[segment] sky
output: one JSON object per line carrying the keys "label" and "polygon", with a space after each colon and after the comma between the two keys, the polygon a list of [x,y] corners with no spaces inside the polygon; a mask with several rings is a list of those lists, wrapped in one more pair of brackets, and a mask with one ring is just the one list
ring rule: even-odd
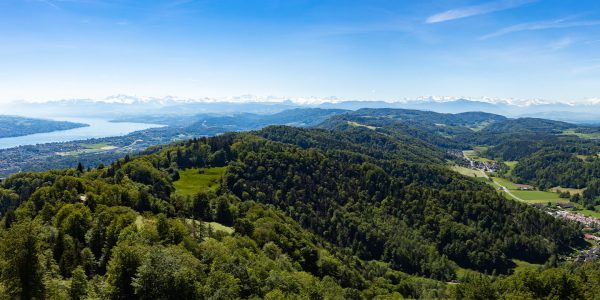
{"label": "sky", "polygon": [[600,0],[496,0],[492,1],[404,0],[176,0],[172,1],[86,0],[0,0],[0,103],[17,100],[51,100],[77,98],[99,99],[117,94],[145,97],[216,98],[243,95],[294,97],[337,97],[342,99],[393,100],[430,96],[515,98],[573,102],[600,96]]}

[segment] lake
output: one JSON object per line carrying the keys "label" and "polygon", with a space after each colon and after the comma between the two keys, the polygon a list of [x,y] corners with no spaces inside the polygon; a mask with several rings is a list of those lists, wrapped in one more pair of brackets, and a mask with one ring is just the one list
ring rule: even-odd
{"label": "lake", "polygon": [[53,120],[62,121],[67,121],[86,124],[90,126],[78,128],[44,133],[40,133],[16,137],[0,138],[0,149],[4,149],[27,145],[32,145],[59,142],[65,142],[79,140],[84,140],[94,138],[101,138],[127,135],[132,132],[152,128],[164,127],[164,125],[141,123],[119,122],[109,122],[108,120],[93,118],[52,118]]}

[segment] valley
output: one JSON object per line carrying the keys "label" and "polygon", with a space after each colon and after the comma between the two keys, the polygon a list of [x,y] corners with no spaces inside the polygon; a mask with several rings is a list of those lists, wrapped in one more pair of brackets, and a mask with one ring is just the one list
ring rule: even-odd
{"label": "valley", "polygon": [[600,300],[600,1],[480,0],[443,1],[245,0],[5,0],[0,4],[0,300],[399,300]]}
{"label": "valley", "polygon": [[[6,155],[17,149],[29,154],[38,172],[16,172],[0,182],[0,235],[0,249],[23,249],[22,236],[34,243],[35,257],[52,252],[51,263],[57,266],[53,274],[39,264],[30,276],[46,272],[46,282],[29,277],[30,282],[49,288],[50,282],[72,281],[79,270],[97,279],[89,283],[101,297],[132,297],[134,282],[154,279],[152,270],[159,269],[171,279],[181,272],[192,275],[190,282],[178,282],[179,291],[196,296],[199,290],[238,299],[243,294],[267,298],[275,294],[335,293],[346,298],[374,298],[380,294],[417,298],[459,298],[468,291],[482,292],[483,287],[503,294],[506,283],[519,282],[522,275],[552,284],[559,284],[545,274],[568,276],[579,293],[596,293],[588,288],[600,280],[587,270],[598,262],[595,240],[598,236],[597,219],[583,216],[596,214],[594,206],[600,201],[600,186],[592,175],[598,159],[588,155],[583,161],[577,156],[600,152],[595,140],[563,135],[561,129],[574,125],[545,120],[515,119],[484,113],[443,114],[412,110],[384,109],[363,109],[355,111],[293,110],[272,115],[204,116],[176,123],[163,119],[167,126],[134,132],[124,136],[14,148],[1,151],[7,166],[18,165]],[[561,176],[551,168],[556,162],[586,170],[577,181]],[[293,290],[260,287],[252,278],[268,283],[282,277],[298,286]],[[16,258],[2,258],[3,264],[18,265],[25,262]],[[159,263],[172,259],[186,263],[172,263],[165,269]],[[142,271],[115,279],[131,268]],[[48,241],[43,232],[60,233]],[[0,280],[0,290],[10,283]],[[579,273],[565,273],[570,268],[577,269]],[[475,283],[486,280],[487,286]]]}

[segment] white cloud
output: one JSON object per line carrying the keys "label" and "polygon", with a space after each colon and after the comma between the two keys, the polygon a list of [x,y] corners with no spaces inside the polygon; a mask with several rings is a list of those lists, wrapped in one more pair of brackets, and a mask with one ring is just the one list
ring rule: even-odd
{"label": "white cloud", "polygon": [[550,43],[549,48],[556,51],[559,50],[565,49],[566,48],[573,44],[575,42],[572,38],[568,37],[564,37],[552,43]]}
{"label": "white cloud", "polygon": [[56,9],[61,9],[57,6],[59,5],[54,4],[52,1],[48,0],[37,0],[40,2],[47,5],[52,7]]}
{"label": "white cloud", "polygon": [[438,23],[474,16],[485,14],[508,9],[513,8],[537,1],[538,0],[500,0],[478,5],[470,6],[448,10],[431,16],[426,19],[425,23]]}
{"label": "white cloud", "polygon": [[560,19],[548,21],[526,23],[518,24],[503,28],[493,33],[485,35],[480,38],[483,40],[501,36],[512,33],[520,32],[525,31],[530,31],[550,29],[558,29],[576,27],[595,26],[600,25],[600,20],[570,21],[570,18],[563,18],[565,19]]}

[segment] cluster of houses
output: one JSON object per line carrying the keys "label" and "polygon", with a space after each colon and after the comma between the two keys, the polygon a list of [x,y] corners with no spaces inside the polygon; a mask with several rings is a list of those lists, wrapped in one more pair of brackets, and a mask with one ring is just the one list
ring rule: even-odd
{"label": "cluster of houses", "polygon": [[579,223],[592,228],[596,228],[596,229],[600,228],[600,220],[592,217],[587,216],[572,212],[561,210],[560,210],[556,212],[548,212],[551,214],[555,216],[556,217],[575,222]]}
{"label": "cluster of houses", "polygon": [[584,233],[584,238],[587,239],[593,240],[600,243],[600,237],[597,236],[592,234],[586,233],[585,235]]}
{"label": "cluster of houses", "polygon": [[596,261],[600,256],[600,247],[595,247],[591,249],[579,252],[579,253],[575,259],[575,261],[580,262],[587,262]]}
{"label": "cluster of houses", "polygon": [[470,167],[474,169],[478,169],[483,170],[487,172],[496,172],[498,168],[498,165],[496,161],[483,161],[473,160],[469,159]]}

